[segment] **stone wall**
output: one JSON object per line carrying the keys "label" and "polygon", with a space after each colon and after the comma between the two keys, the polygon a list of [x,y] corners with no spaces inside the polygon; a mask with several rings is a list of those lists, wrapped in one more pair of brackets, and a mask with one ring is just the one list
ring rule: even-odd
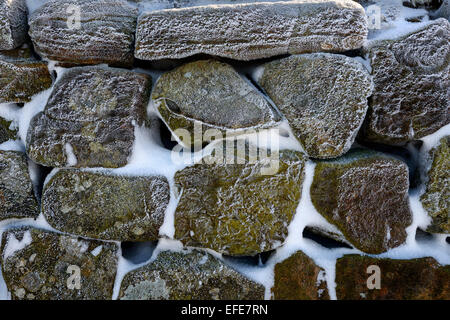
{"label": "stone wall", "polygon": [[450,28],[447,1],[397,1],[307,0],[280,1],[210,0],[51,0],[27,5],[26,0],[0,0],[0,299],[450,299],[449,211],[450,133]]}

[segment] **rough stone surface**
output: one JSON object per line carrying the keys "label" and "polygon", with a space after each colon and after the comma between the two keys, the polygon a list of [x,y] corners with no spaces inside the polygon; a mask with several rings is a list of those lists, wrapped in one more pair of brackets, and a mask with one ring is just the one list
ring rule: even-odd
{"label": "rough stone surface", "polygon": [[11,128],[11,121],[9,121],[1,117],[0,118],[0,144],[7,141],[11,139],[15,139],[17,134],[17,130]]}
{"label": "rough stone surface", "polygon": [[386,157],[376,153],[365,151],[355,151],[338,160],[318,163],[315,168],[314,179],[310,189],[311,199],[316,209],[331,223],[337,226],[349,242],[362,251],[373,254],[378,254],[400,245],[406,240],[406,229],[412,221],[408,198],[409,179],[407,166],[402,161]]}
{"label": "rough stone surface", "polygon": [[[138,12],[136,8],[128,5],[126,1],[118,0],[102,0],[98,1],[84,0],[53,0],[46,3],[32,13],[29,19],[30,27],[29,33],[37,52],[42,56],[50,60],[60,61],[64,64],[73,65],[81,64],[85,65],[105,63],[116,66],[131,66],[133,62],[134,37]],[[79,25],[77,25],[78,13],[79,11]]]}
{"label": "rough stone surface", "polygon": [[293,1],[266,3],[250,3],[230,6],[228,5],[206,6],[173,10],[162,10],[145,13],[138,18],[135,55],[138,59],[151,60],[181,58],[201,53],[241,60],[249,60],[290,53],[299,53],[323,51],[345,51],[362,47],[368,31],[364,10],[359,4],[349,0],[297,0]]}
{"label": "rough stone surface", "polygon": [[264,287],[244,277],[210,254],[196,250],[187,251],[179,252],[164,251],[159,253],[156,260],[141,268],[131,272],[125,276],[122,282],[119,298],[125,300],[260,300],[264,299]]}
{"label": "rough stone surface", "polygon": [[37,216],[39,211],[38,208],[38,204],[34,194],[33,187],[28,170],[27,159],[23,153],[14,151],[0,151],[0,220],[16,218],[28,218]]}
{"label": "rough stone surface", "polygon": [[52,78],[49,72],[46,62],[38,61],[32,57],[30,49],[18,49],[11,51],[4,51],[0,52],[0,103],[25,103],[30,101],[32,96],[42,91],[51,87],[52,83]]}
{"label": "rough stone surface", "polygon": [[79,167],[119,167],[125,165],[132,150],[135,125],[142,125],[145,120],[151,82],[150,78],[146,75],[117,69],[97,67],[79,67],[70,69],[58,80],[43,112],[37,114],[31,121],[27,137],[27,152],[30,158],[37,163],[52,167],[62,167],[68,165]]}
{"label": "rough stone surface", "polygon": [[161,176],[135,177],[117,176],[91,172],[86,172],[75,169],[62,169],[55,174],[45,186],[42,199],[42,211],[50,225],[56,229],[64,232],[97,239],[123,241],[149,241],[158,239],[159,229],[164,220],[165,210],[169,202],[170,195],[168,182],[166,178]]}
{"label": "rough stone surface", "polygon": [[[30,229],[14,229],[4,233],[2,241],[2,269],[3,277],[11,294],[11,299],[18,300],[86,300],[111,299],[112,295],[118,260],[118,244],[87,240],[32,228]],[[75,268],[79,268],[80,274],[80,288],[74,287],[76,274]],[[17,249],[17,242],[21,243]]]}
{"label": "rough stone surface", "polygon": [[264,71],[258,82],[287,119],[295,135],[299,139],[309,156],[316,158],[331,158],[340,156],[349,150],[363,121],[368,107],[367,100],[371,93],[373,87],[369,73],[361,64],[354,59],[339,55],[318,53],[292,56],[263,65]]}
{"label": "rough stone surface", "polygon": [[186,64],[170,72],[163,74],[158,80],[152,93],[152,98],[165,122],[173,132],[178,129],[187,129],[191,135],[191,141],[182,141],[186,147],[194,143],[194,123],[204,126],[203,130],[214,128],[222,131],[224,136],[226,130],[244,129],[266,127],[273,125],[281,118],[272,108],[268,101],[247,81],[242,78],[230,65],[214,60],[203,60]]}
{"label": "rough stone surface", "polygon": [[[256,162],[239,150],[233,150],[238,156],[233,159],[235,164],[229,162],[208,164],[212,162],[211,156],[206,156],[201,162],[177,172],[175,176],[175,184],[177,191],[181,196],[175,214],[175,238],[182,241],[186,246],[205,247],[229,255],[243,255],[250,256],[262,252],[271,250],[281,245],[287,236],[287,227],[292,219],[300,199],[302,183],[304,176],[304,158],[300,153],[291,151],[281,151],[279,155],[279,167],[277,173],[267,174],[261,174],[261,169],[267,165],[267,158],[260,157]],[[257,154],[250,144],[248,154]]]}
{"label": "rough stone surface", "polygon": [[423,29],[397,40],[389,40],[378,43],[369,50],[375,89],[369,105],[369,110],[363,133],[364,139],[387,144],[400,144],[429,135],[450,122],[450,93],[448,89],[450,85],[450,23],[444,19],[437,19]]}
{"label": "rough stone surface", "polygon": [[430,155],[431,165],[427,173],[427,178],[426,191],[420,198],[425,209],[432,218],[432,222],[426,231],[434,233],[450,233],[450,157],[450,136],[446,136],[440,140],[439,145],[435,148],[431,150]]}
{"label": "rough stone surface", "polygon": [[[441,266],[437,261],[430,257],[426,258],[406,260],[378,259],[365,256],[353,255],[347,255],[337,260],[336,269],[336,289],[337,299],[350,300],[435,300],[450,300],[450,266]],[[369,290],[367,286],[368,279],[374,272],[368,273],[366,269],[370,266],[379,266],[381,273],[381,288]]]}
{"label": "rough stone surface", "polygon": [[25,41],[27,32],[27,8],[25,0],[0,0],[0,50],[11,50],[20,46]]}
{"label": "rough stone surface", "polygon": [[327,285],[325,279],[325,270],[315,264],[313,260],[306,255],[301,251],[297,251],[296,253],[283,261],[275,265],[274,274],[274,285],[272,288],[273,298],[276,300],[308,300],[329,299]]}

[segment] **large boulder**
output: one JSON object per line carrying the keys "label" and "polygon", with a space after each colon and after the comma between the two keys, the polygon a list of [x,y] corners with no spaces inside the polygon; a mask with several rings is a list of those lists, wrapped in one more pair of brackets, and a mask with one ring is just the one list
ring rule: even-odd
{"label": "large boulder", "polygon": [[127,274],[122,281],[119,298],[123,300],[260,300],[264,299],[264,287],[246,278],[210,254],[196,250],[185,250],[181,252],[164,251],[159,253],[154,261],[138,269]]}
{"label": "large boulder", "polygon": [[185,8],[173,10],[161,10],[144,13],[139,17],[137,26],[135,56],[144,60],[177,59],[201,53],[241,60],[250,60],[291,53],[291,54],[322,51],[344,51],[361,48],[367,36],[368,31],[365,13],[360,5],[350,0],[294,0],[296,1],[253,3],[230,5],[214,5]]}
{"label": "large boulder", "polygon": [[263,70],[258,82],[288,120],[295,135],[300,141],[309,156],[316,158],[330,158],[337,157],[347,152],[350,148],[365,117],[368,106],[367,99],[370,95],[373,87],[370,75],[363,65],[354,59],[340,55],[319,53],[311,54],[297,55],[267,63],[262,66]]}
{"label": "large boulder", "polygon": [[412,216],[409,205],[408,194],[409,183],[408,168],[406,164],[399,160],[368,151],[352,151],[344,157],[334,161],[322,162],[317,163],[310,191],[312,202],[317,210],[321,214],[331,223],[337,226],[349,242],[362,251],[373,254],[378,254],[403,244],[406,239],[406,229],[412,222]]}
{"label": "large boulder", "polygon": [[427,171],[427,176],[426,189],[424,193],[421,197],[421,201],[425,209],[432,218],[432,222],[428,227],[427,231],[435,233],[450,233],[450,178],[449,174],[450,170],[450,136],[446,136],[440,140],[438,145],[429,151],[429,159],[430,165]]}
{"label": "large boulder", "polygon": [[51,87],[52,83],[52,78],[49,72],[46,62],[36,60],[33,57],[30,49],[18,49],[11,51],[0,51],[0,103],[25,103],[30,101],[32,96]]}
{"label": "large boulder", "polygon": [[370,101],[368,114],[362,135],[365,140],[388,144],[400,144],[429,135],[450,122],[450,93],[448,89],[450,85],[450,24],[448,20],[439,19],[430,23],[422,29],[397,40],[388,40],[375,43],[369,50],[375,89]]}
{"label": "large boulder", "polygon": [[60,169],[45,185],[42,198],[42,211],[49,224],[57,230],[86,237],[97,239],[123,241],[143,241],[158,240],[159,228],[163,223],[166,209],[170,198],[169,185],[167,179],[161,176],[132,177],[124,176],[118,176],[72,169]]}
{"label": "large boulder", "polygon": [[37,52],[42,56],[50,60],[60,61],[64,65],[74,65],[81,64],[85,65],[105,63],[116,66],[131,66],[133,62],[134,39],[138,10],[122,0],[102,0],[98,1],[84,0],[52,0],[44,4],[31,14],[29,20],[30,28],[29,33]]}
{"label": "large boulder", "polygon": [[[450,265],[442,266],[434,259],[430,257],[417,259],[405,260],[381,259],[364,256],[354,255],[347,255],[337,260],[336,267],[336,291],[337,299],[348,300],[450,300]],[[376,279],[379,275],[380,287],[371,288],[377,285]],[[367,288],[369,283],[371,289]]]}
{"label": "large boulder", "polygon": [[32,182],[29,175],[27,159],[23,153],[15,151],[0,151],[0,220],[3,220],[15,218],[33,218],[37,216],[39,212],[38,205],[34,192]]}
{"label": "large boulder", "polygon": [[[214,60],[203,60],[186,64],[162,75],[158,80],[152,93],[152,98],[163,120],[178,138],[183,145],[188,146],[195,143],[201,136],[195,139],[194,132],[194,124],[204,126],[205,130],[210,129],[221,130],[223,136],[228,135],[235,131],[239,132],[246,129],[272,127],[280,117],[272,108],[268,101],[246,80],[241,77],[230,65]],[[190,141],[183,137],[184,130],[188,131],[191,137]],[[202,145],[202,141],[197,141]]]}
{"label": "large boulder", "polygon": [[[282,151],[274,158],[275,152],[266,158],[251,159],[251,154],[257,155],[265,152],[250,144],[241,148],[230,148],[236,157],[231,160],[235,162],[224,161],[213,163],[215,155],[208,155],[196,164],[179,171],[174,175],[176,191],[180,197],[175,214],[175,238],[181,241],[188,246],[209,248],[224,254],[239,256],[249,256],[274,249],[282,244],[287,236],[288,226],[293,217],[301,197],[301,191],[304,175],[304,158],[301,153],[292,151]],[[274,166],[271,174],[266,174],[262,171],[267,167],[269,157],[277,162],[278,170]],[[248,146],[249,152],[243,153]]]}
{"label": "large boulder", "polygon": [[79,167],[120,167],[125,165],[133,147],[135,125],[142,125],[146,117],[146,108],[148,103],[151,80],[147,75],[119,69],[96,67],[79,67],[70,69],[58,80],[43,112],[38,113],[31,121],[27,137],[27,153],[34,162],[51,167],[62,167],[68,165]]}
{"label": "large boulder", "polygon": [[308,300],[329,299],[327,284],[325,278],[326,274],[324,269],[316,265],[313,260],[301,251],[298,251],[288,258],[276,264],[274,270],[274,284],[272,288],[273,298],[276,300]]}
{"label": "large boulder", "polygon": [[118,264],[119,247],[116,243],[86,240],[62,234],[31,228],[10,229],[3,234],[1,264],[3,277],[13,300],[103,300],[112,298],[115,278]]}
{"label": "large boulder", "polygon": [[23,44],[26,38],[27,30],[27,6],[25,0],[0,0],[0,50],[11,50],[18,47]]}

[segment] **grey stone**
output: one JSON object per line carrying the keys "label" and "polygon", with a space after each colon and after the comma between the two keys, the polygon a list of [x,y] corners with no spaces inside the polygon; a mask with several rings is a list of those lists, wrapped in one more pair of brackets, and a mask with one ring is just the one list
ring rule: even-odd
{"label": "grey stone", "polygon": [[75,169],[61,169],[51,178],[45,186],[42,198],[42,211],[49,224],[56,229],[65,232],[95,239],[122,241],[144,241],[157,240],[159,236],[159,228],[163,224],[165,213],[170,197],[169,184],[166,178],[161,176],[130,177],[83,171]]}
{"label": "grey stone", "polygon": [[23,44],[26,38],[27,30],[27,12],[28,12],[25,0],[0,0],[0,50],[11,50],[16,48]]}

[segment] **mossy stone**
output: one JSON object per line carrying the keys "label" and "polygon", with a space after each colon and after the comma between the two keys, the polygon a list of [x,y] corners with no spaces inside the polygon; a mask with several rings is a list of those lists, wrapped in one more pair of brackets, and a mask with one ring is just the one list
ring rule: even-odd
{"label": "mossy stone", "polygon": [[9,121],[1,117],[0,118],[0,144],[7,141],[11,139],[16,139],[17,135],[17,129],[11,130],[11,121]]}
{"label": "mossy stone", "polygon": [[427,173],[427,180],[425,193],[421,197],[421,201],[425,209],[432,219],[431,223],[426,230],[429,232],[450,234],[450,179],[449,175],[450,169],[450,136],[446,136],[440,140],[438,145],[430,151],[429,156],[431,161],[431,165]]}
{"label": "mossy stone", "polygon": [[[20,228],[9,230],[3,234],[1,264],[3,277],[13,300],[103,300],[112,299],[114,283],[117,269],[119,249],[117,243],[86,240],[72,236],[31,228]],[[76,275],[79,275],[79,286],[77,287]],[[17,248],[17,241],[23,244]]]}
{"label": "mossy stone", "polygon": [[155,260],[144,266],[127,274],[122,281],[119,298],[123,300],[260,300],[264,299],[264,286],[250,280],[226,265],[211,254],[197,250],[184,250],[180,252],[164,251],[159,253]]}
{"label": "mossy stone", "polygon": [[379,254],[404,243],[407,235],[405,230],[412,222],[412,216],[409,205],[408,194],[409,184],[408,167],[402,161],[373,152],[359,150],[348,153],[345,157],[332,161],[324,161],[317,163],[310,191],[312,202],[317,210],[321,214],[331,223],[337,226],[349,242],[362,251],[373,254]]}

